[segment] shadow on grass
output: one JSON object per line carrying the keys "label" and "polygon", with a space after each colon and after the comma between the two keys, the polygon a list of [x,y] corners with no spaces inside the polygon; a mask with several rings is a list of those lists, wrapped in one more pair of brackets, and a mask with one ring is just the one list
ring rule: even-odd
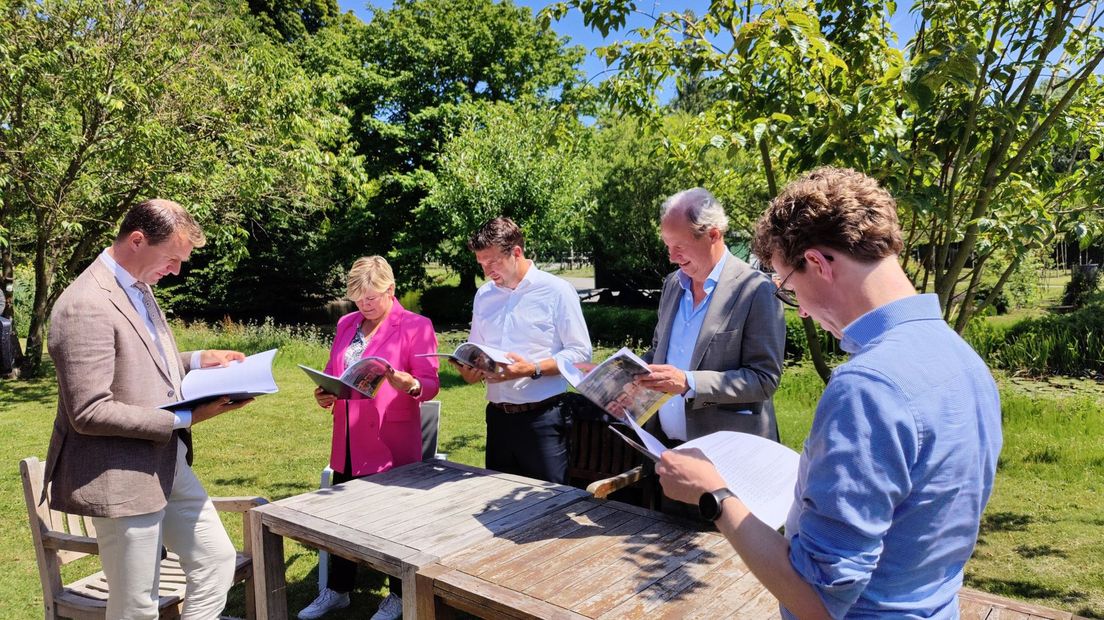
{"label": "shadow on grass", "polygon": [[302,481],[289,482],[285,481],[266,481],[262,482],[252,477],[232,477],[228,478],[215,478],[211,480],[211,486],[242,489],[249,489],[253,495],[263,496],[270,501],[274,501],[288,497],[316,490],[317,487],[306,484]]}
{"label": "shadow on grass", "polygon": [[51,404],[56,403],[57,389],[55,367],[49,359],[43,361],[39,376],[28,379],[0,379],[0,413],[11,410],[16,410],[29,403],[45,402]]}
{"label": "shadow on grass", "polygon": [[447,454],[459,451],[466,448],[479,449],[483,446],[484,436],[481,434],[462,434],[450,438],[440,444],[439,450]]}
{"label": "shadow on grass", "polygon": [[1066,552],[1046,544],[1041,545],[1022,545],[1015,547],[1015,551],[1022,557],[1026,559],[1031,559],[1041,557],[1057,557],[1064,558],[1068,557]]}
{"label": "shadow on grass", "polygon": [[985,514],[981,522],[979,535],[984,535],[989,533],[1019,531],[1026,531],[1033,520],[1029,515],[1010,512],[999,512]]}
{"label": "shadow on grass", "polygon": [[1060,601],[1061,604],[1068,607],[1085,601],[1087,594],[1081,591],[1060,589],[1029,581],[1010,579],[974,578],[968,580],[970,586],[996,595],[1019,599],[1048,599]]}

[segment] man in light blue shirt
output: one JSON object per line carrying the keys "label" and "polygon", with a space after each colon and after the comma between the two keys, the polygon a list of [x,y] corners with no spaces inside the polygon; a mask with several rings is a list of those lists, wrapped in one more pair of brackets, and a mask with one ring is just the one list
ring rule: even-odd
{"label": "man in light blue shirt", "polygon": [[774,199],[756,228],[755,251],[782,276],[777,295],[840,339],[851,358],[836,369],[823,394],[802,453],[794,500],[783,537],[753,517],[700,453],[665,453],[657,469],[666,494],[686,502],[697,500],[704,516],[714,520],[759,580],[779,599],[785,618],[957,618],[963,568],[975,545],[980,519],[991,492],[1002,440],[998,390],[984,362],[943,320],[936,295],[917,295],[897,259],[903,245],[894,200],[872,179],[852,170],[821,168],[795,181]]}
{"label": "man in light blue shirt", "polygon": [[674,194],[663,203],[660,215],[661,235],[676,270],[666,279],[661,295],[658,319],[650,350],[643,355],[653,373],[636,378],[641,386],[673,394],[658,413],[658,423],[651,421],[647,427],[672,445],[723,430],[746,432],[777,440],[778,431],[771,399],[781,375],[786,330],[780,303],[774,296],[775,287],[770,279],[727,251],[724,238],[729,221],[719,201],[704,188],[695,188]]}

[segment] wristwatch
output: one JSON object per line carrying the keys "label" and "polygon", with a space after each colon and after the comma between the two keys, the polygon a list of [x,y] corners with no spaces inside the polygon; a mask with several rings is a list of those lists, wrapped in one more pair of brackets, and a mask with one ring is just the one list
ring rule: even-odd
{"label": "wristwatch", "polygon": [[535,368],[534,372],[529,377],[534,380],[539,379],[543,376],[543,372],[541,366],[539,362],[534,363]]}
{"label": "wristwatch", "polygon": [[737,496],[725,486],[715,491],[703,493],[699,499],[698,505],[700,516],[707,521],[714,522],[722,516],[723,508],[723,501],[728,498]]}

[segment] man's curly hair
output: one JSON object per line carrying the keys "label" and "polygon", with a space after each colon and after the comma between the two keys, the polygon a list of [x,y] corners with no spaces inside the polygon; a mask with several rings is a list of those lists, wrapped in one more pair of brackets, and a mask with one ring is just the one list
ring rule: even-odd
{"label": "man's curly hair", "polygon": [[901,252],[903,245],[895,201],[875,180],[855,170],[821,166],[788,184],[772,202],[757,222],[753,242],[753,251],[764,264],[771,264],[772,259],[781,258],[786,264],[801,267],[803,252],[814,245],[825,246],[847,254],[861,262],[872,262]]}

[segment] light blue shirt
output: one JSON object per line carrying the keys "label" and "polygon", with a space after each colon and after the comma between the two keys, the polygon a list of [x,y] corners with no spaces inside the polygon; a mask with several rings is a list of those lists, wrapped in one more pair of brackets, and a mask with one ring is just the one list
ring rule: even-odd
{"label": "light blue shirt", "polygon": [[680,270],[675,273],[683,290],[672,325],[665,359],[666,363],[685,372],[689,390],[683,395],[674,395],[664,403],[658,413],[662,430],[670,438],[684,441],[688,439],[685,411],[685,402],[696,395],[696,386],[690,368],[693,352],[715,289],[726,261],[730,254],[727,248],[707,277],[703,285],[705,297],[696,307],[694,303],[691,278]]}
{"label": "light blue shirt", "polygon": [[[963,567],[973,551],[983,509],[990,496],[1002,440],[1000,403],[996,385],[985,363],[943,320],[936,295],[909,296],[870,311],[843,329],[842,348],[853,356],[835,370],[820,400],[801,458],[794,505],[785,524],[792,566],[814,588],[833,618],[958,618],[957,592],[962,587]],[[794,617],[783,608],[783,617]]]}
{"label": "light blue shirt", "polygon": [[[142,298],[142,294],[134,285],[138,280],[124,268],[115,261],[106,248],[98,258],[108,267],[142,319],[151,339],[158,348],[167,364],[176,362],[167,360],[165,353],[165,345],[159,341],[152,317],[150,317]],[[191,425],[192,414],[191,410],[177,410],[172,412],[174,416],[174,429],[187,428]],[[199,368],[202,350],[193,352],[191,359],[191,368]]]}
{"label": "light blue shirt", "polygon": [[[530,261],[526,274],[514,289],[501,287],[489,280],[478,289],[473,304],[473,319],[469,341],[478,344],[485,344],[506,352],[513,352],[534,363],[550,358],[569,364],[590,361],[592,348],[577,292],[567,281],[539,269]],[[566,391],[568,381],[558,374],[544,376],[537,380],[524,377],[513,380],[486,384],[487,397],[490,402],[516,404],[538,402]]]}

